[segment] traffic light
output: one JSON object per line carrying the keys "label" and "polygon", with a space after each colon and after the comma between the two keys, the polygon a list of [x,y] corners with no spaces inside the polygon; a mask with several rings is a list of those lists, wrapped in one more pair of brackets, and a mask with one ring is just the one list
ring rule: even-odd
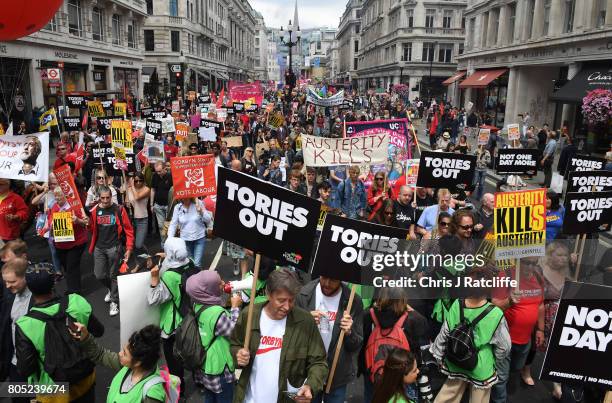
{"label": "traffic light", "polygon": [[183,87],[184,82],[183,77],[183,73],[181,72],[176,72],[175,75],[175,80],[177,89],[182,89]]}
{"label": "traffic light", "polygon": [[285,84],[291,88],[294,88],[296,85],[296,77],[292,70],[285,72]]}

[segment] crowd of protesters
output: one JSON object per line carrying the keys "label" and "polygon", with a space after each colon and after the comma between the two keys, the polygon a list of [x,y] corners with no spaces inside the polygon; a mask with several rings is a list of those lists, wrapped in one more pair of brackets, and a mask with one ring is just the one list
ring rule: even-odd
{"label": "crowd of protesters", "polygon": [[[428,105],[418,99],[408,105],[396,94],[353,94],[354,108],[321,108],[307,103],[305,91],[267,91],[265,103],[256,112],[228,115],[217,141],[177,142],[172,132],[163,136],[166,161],[152,163],[136,162],[136,171],[114,176],[93,156],[94,149],[104,140],[93,121],[84,132],[62,132],[57,142],[54,168],[70,165],[85,212],[70,206],[52,173],[45,184],[0,180],[0,232],[3,282],[5,286],[0,307],[1,378],[14,382],[48,383],[68,378],[71,383],[67,401],[92,402],[106,397],[95,395],[95,365],[102,364],[117,372],[108,390],[108,402],[165,402],[171,396],[187,397],[186,369],[204,393],[204,402],[345,402],[355,379],[364,384],[364,402],[459,402],[465,392],[470,394],[470,402],[505,402],[512,372],[527,386],[536,384],[530,369],[537,351],[545,350],[563,283],[574,276],[576,257],[560,230],[564,212],[557,193],[547,191],[547,256],[520,260],[520,292],[510,288],[449,289],[444,296],[417,295],[398,288],[369,289],[363,286],[347,311],[351,285],[329,277],[313,278],[263,257],[251,333],[247,335],[247,309],[240,310],[245,298],[224,295],[224,279],[204,266],[204,255],[215,220],[214,198],[175,200],[169,158],[178,155],[214,154],[216,165],[234,169],[321,201],[331,214],[409,230],[409,238],[421,253],[476,254],[493,228],[493,194],[485,191],[485,179],[498,149],[505,146],[502,133],[493,131],[488,143],[472,149],[467,129],[492,124],[490,118],[434,102]],[[434,150],[478,155],[475,182],[462,189],[422,188],[406,183],[405,174],[392,179],[386,170],[372,172],[360,166],[307,167],[301,151],[301,134],[343,137],[343,122],[407,117],[423,124]],[[136,331],[119,353],[106,350],[99,339],[106,332],[83,294],[81,260],[86,248],[93,257],[95,277],[105,289],[110,317],[120,313],[117,277],[134,266],[137,254],[161,251],[162,263],[152,257],[144,266],[152,273],[148,302],[161,308],[160,324]],[[465,370],[448,358],[448,339],[464,314],[470,321],[482,315],[474,329],[480,354],[477,367]],[[545,125],[538,132],[527,115],[522,122],[527,128],[519,146],[540,149],[545,186],[549,188],[559,137]],[[177,356],[178,332],[186,313],[179,307],[190,304],[206,356],[199,367],[191,368]],[[74,343],[72,367],[54,360],[44,324],[61,315],[73,339],[53,344],[61,349]],[[66,243],[53,240],[53,212],[71,211],[76,240]],[[35,236],[48,238],[50,264],[29,263],[26,240],[35,226]],[[477,280],[501,276],[518,277],[514,266],[501,268],[490,262],[464,273]],[[237,274],[247,278],[253,265],[253,252],[229,243],[227,253],[239,262]],[[171,114],[170,104],[150,105],[185,123],[200,112],[194,102],[181,100],[181,111]],[[417,267],[417,277],[458,276],[455,267]],[[374,360],[372,348],[391,332],[398,337],[394,348]],[[572,137],[562,133],[564,144],[560,154],[559,170],[571,155]],[[575,392],[571,387],[554,383],[552,393],[556,399],[567,399]],[[343,342],[333,380],[328,386],[328,375],[342,331]],[[144,130],[134,130],[134,155],[142,151],[145,139]],[[281,114],[285,122],[272,128],[268,122],[271,113]],[[243,146],[228,147],[227,138],[239,136]],[[76,162],[79,137],[83,142],[82,164]],[[610,265],[602,258],[601,269],[610,279]],[[65,296],[55,293],[55,286],[65,281]]]}

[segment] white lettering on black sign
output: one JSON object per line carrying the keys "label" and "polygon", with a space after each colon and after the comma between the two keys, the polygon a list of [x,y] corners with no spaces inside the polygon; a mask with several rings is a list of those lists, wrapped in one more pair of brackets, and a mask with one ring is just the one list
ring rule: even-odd
{"label": "white lettering on black sign", "polygon": [[601,197],[603,198],[577,199],[569,200],[572,211],[578,211],[577,219],[580,222],[600,221],[602,212],[606,209],[612,208],[612,197]]}
{"label": "white lettering on black sign", "polygon": [[361,265],[364,266],[369,264],[373,254],[382,253],[392,254],[396,252],[399,240],[396,238],[391,238],[386,236],[374,235],[364,232],[358,232],[353,229],[343,227],[336,225],[332,225],[331,228],[332,233],[331,242],[341,242],[344,246],[341,251],[340,256],[343,262],[350,264],[356,262]]}
{"label": "white lettering on black sign", "polygon": [[468,171],[471,169],[471,161],[466,160],[450,159],[434,157],[425,157],[425,166],[434,168],[431,175],[435,178],[448,178],[457,179],[458,176],[461,170]]}
{"label": "white lettering on black sign", "polygon": [[564,346],[569,346],[577,348],[584,348],[594,351],[605,352],[612,338],[612,312],[601,309],[590,309],[586,307],[578,307],[574,305],[568,305],[563,327],[559,341],[559,345]]}

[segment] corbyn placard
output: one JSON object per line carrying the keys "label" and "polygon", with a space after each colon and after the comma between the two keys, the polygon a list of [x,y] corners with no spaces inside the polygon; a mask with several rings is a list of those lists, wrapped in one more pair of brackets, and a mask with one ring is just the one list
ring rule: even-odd
{"label": "corbyn placard", "polygon": [[176,199],[198,197],[216,194],[215,165],[214,154],[177,157],[171,158],[171,169],[174,188],[174,194]]}

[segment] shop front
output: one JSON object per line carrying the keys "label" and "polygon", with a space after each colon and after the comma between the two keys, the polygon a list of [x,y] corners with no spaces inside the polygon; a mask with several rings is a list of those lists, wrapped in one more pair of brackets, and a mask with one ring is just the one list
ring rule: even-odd
{"label": "shop front", "polygon": [[17,58],[0,57],[0,121],[6,125],[12,121],[16,124],[21,121],[25,121],[29,124],[32,119],[32,102],[29,96],[30,90],[30,65],[31,61]]}
{"label": "shop front", "polygon": [[506,101],[508,90],[509,69],[492,69],[488,70],[478,70],[464,80],[459,84],[459,88],[464,89],[471,89],[471,95],[466,95],[466,99],[473,103],[473,110],[477,113],[485,113],[485,118],[491,124],[501,128],[505,123],[505,117]]}

